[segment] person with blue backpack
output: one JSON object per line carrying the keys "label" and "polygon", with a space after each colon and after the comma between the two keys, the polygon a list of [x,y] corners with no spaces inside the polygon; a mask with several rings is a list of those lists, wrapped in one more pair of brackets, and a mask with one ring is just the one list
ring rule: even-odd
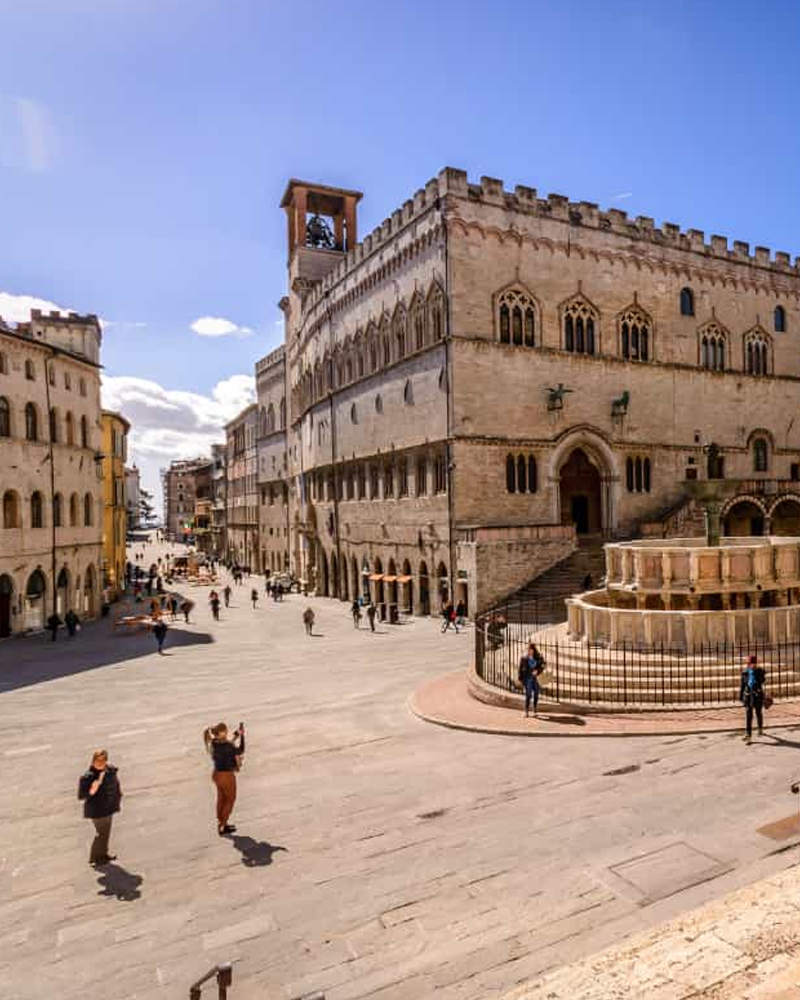
{"label": "person with blue backpack", "polygon": [[756,716],[759,736],[763,731],[763,710],[765,706],[765,697],[764,686],[766,678],[766,671],[757,665],[757,655],[750,655],[747,666],[741,673],[739,698],[746,711],[746,733],[745,740],[749,745],[752,741],[752,725],[754,711]]}
{"label": "person with blue backpack", "polygon": [[538,701],[540,692],[539,677],[545,668],[544,658],[533,642],[529,642],[527,654],[522,657],[519,664],[518,679],[525,692],[525,716],[529,717],[531,700],[533,701],[534,717],[537,713]]}

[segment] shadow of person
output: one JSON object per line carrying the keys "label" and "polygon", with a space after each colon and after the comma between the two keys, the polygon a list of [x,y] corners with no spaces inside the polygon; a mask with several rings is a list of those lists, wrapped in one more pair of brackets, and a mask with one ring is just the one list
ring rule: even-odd
{"label": "shadow of person", "polygon": [[121,901],[132,901],[141,898],[140,887],[143,881],[142,877],[128,871],[116,864],[110,863],[99,869],[101,873],[98,879],[98,884],[101,888],[97,895],[113,897]]}
{"label": "shadow of person", "polygon": [[233,845],[241,854],[241,863],[247,867],[266,866],[272,864],[272,854],[281,851],[287,851],[286,848],[263,841],[259,842],[248,836],[233,835],[231,839]]}
{"label": "shadow of person", "polygon": [[548,715],[540,713],[536,717],[548,722],[565,725],[582,726],[586,726],[586,721],[581,716],[558,713]]}

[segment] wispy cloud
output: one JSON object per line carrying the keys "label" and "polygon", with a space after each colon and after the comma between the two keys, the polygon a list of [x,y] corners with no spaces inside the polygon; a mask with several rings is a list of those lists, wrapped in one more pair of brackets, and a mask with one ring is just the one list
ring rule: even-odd
{"label": "wispy cloud", "polygon": [[3,133],[3,161],[8,165],[23,169],[30,173],[43,174],[52,171],[57,164],[60,143],[52,112],[44,103],[27,96],[0,96],[0,123]]}
{"label": "wispy cloud", "polygon": [[613,195],[611,201],[620,201],[629,199],[633,196],[633,192],[627,191]]}
{"label": "wispy cloud", "polygon": [[214,338],[226,336],[245,337],[250,336],[254,332],[250,327],[240,326],[230,320],[220,317],[205,316],[197,319],[189,327],[200,336]]}

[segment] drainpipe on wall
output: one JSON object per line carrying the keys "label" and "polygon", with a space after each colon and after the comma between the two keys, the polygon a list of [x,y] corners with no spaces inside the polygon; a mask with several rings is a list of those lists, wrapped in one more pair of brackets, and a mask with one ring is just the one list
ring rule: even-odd
{"label": "drainpipe on wall", "polygon": [[49,358],[45,358],[45,385],[47,412],[46,426],[48,435],[48,459],[50,467],[50,508],[51,530],[51,564],[52,586],[52,614],[57,613],[57,591],[56,566],[57,561],[56,546],[56,529],[54,513],[55,484],[54,453],[51,414],[50,381],[50,367],[54,353]]}

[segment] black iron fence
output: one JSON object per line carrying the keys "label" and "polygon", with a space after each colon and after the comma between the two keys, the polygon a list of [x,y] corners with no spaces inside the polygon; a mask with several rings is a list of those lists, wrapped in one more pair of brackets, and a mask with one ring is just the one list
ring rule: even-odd
{"label": "black iron fence", "polygon": [[767,674],[766,693],[774,699],[800,698],[800,644],[796,642],[767,643],[761,641],[709,644],[690,650],[661,645],[645,649],[628,643],[611,647],[570,640],[565,631],[549,627],[565,620],[564,600],[506,605],[478,617],[475,623],[475,663],[478,676],[489,684],[508,691],[519,691],[518,674],[520,660],[526,655],[529,641],[534,641],[546,664],[539,680],[543,697],[565,703],[652,707],[692,707],[702,705],[731,705],[739,702],[741,672],[753,654]]}

